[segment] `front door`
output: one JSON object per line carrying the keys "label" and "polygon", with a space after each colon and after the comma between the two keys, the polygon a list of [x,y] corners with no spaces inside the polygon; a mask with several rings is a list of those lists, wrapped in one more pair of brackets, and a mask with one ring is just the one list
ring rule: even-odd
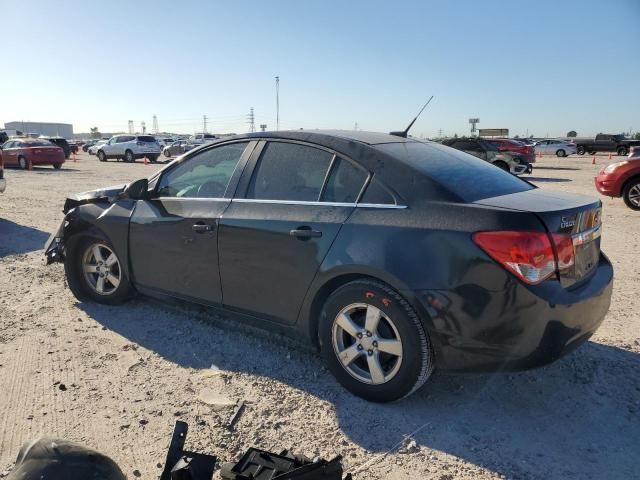
{"label": "front door", "polygon": [[295,322],[307,290],[340,229],[355,207],[355,203],[367,177],[367,172],[350,162],[335,156],[333,152],[304,144],[272,141],[265,146],[249,179],[247,170],[239,189],[239,198],[235,198],[220,220],[219,231],[220,269],[225,307],[264,317],[280,323],[291,324]]}
{"label": "front door", "polygon": [[218,221],[231,201],[225,195],[237,167],[247,159],[249,142],[235,142],[221,145],[205,150],[171,167],[160,176],[151,199],[138,202],[130,222],[130,256],[134,282],[137,286],[204,303],[219,304],[222,300],[218,261]]}

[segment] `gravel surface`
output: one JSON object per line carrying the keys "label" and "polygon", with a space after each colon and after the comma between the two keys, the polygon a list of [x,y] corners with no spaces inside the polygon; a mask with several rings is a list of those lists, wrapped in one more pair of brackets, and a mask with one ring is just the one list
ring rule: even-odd
{"label": "gravel surface", "polygon": [[[7,190],[0,199],[0,473],[10,469],[21,443],[44,433],[85,443],[112,457],[130,478],[157,479],[176,418],[189,422],[188,448],[217,455],[221,461],[234,460],[251,445],[276,451],[286,448],[311,456],[343,455],[347,471],[356,472],[355,479],[559,479],[640,478],[640,261],[640,213],[626,209],[621,200],[604,198],[603,248],[615,265],[615,285],[611,310],[592,341],[553,365],[530,372],[459,376],[435,375],[420,391],[404,401],[385,405],[370,404],[352,396],[336,383],[317,355],[298,344],[240,325],[232,318],[195,307],[168,305],[140,297],[120,307],[78,303],[67,288],[61,264],[45,267],[42,246],[62,218],[61,207],[67,194],[130,181],[148,175],[159,166],[110,162],[105,165],[82,153],[76,163],[69,162],[58,172],[47,166],[29,171],[6,170]],[[596,166],[586,157],[540,159],[531,180],[541,187],[596,195],[592,178],[608,159],[600,155]],[[225,427],[236,401],[245,400],[246,407],[233,433]]]}

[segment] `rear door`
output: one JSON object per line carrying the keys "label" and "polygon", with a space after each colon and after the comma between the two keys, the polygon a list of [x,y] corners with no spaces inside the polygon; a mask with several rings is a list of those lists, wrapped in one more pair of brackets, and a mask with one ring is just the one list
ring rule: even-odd
{"label": "rear door", "polygon": [[309,286],[342,225],[352,212],[368,176],[365,170],[325,148],[298,142],[270,141],[259,146],[243,176],[236,196],[220,221],[219,232],[220,269],[225,307],[264,317],[279,323],[292,324],[296,321],[301,304]]}
{"label": "rear door", "polygon": [[242,141],[228,143],[204,150],[164,171],[157,181],[152,198],[148,200],[138,201],[130,222],[130,261],[136,286],[207,304],[220,304],[222,300],[218,262],[218,224],[221,216],[230,203],[230,193],[238,182],[242,168],[256,142]]}

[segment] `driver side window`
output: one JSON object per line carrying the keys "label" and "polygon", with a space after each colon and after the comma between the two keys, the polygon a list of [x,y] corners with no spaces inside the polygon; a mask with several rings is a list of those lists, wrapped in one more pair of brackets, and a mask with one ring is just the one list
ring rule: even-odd
{"label": "driver side window", "polygon": [[241,142],[224,145],[203,151],[181,163],[163,174],[157,187],[157,197],[192,198],[224,198],[225,191],[237,164],[249,142]]}

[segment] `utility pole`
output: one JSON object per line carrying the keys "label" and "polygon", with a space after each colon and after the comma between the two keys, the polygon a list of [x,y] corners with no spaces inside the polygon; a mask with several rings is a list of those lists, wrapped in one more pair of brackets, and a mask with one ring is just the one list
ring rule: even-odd
{"label": "utility pole", "polygon": [[153,117],[152,132],[154,134],[158,134],[159,132],[157,117],[154,113]]}
{"label": "utility pole", "polygon": [[249,126],[249,129],[250,133],[256,132],[255,131],[255,122],[254,109],[255,108],[251,107],[250,112],[247,117]]}
{"label": "utility pole", "polygon": [[439,135],[439,138],[443,138],[443,132],[441,127],[438,131]]}
{"label": "utility pole", "polygon": [[207,115],[203,115],[203,132],[201,133],[207,133]]}
{"label": "utility pole", "polygon": [[141,121],[141,126],[142,134],[145,134],[146,132],[146,125],[145,121]]}
{"label": "utility pole", "polygon": [[130,134],[134,134],[134,122],[133,120],[129,120],[128,123],[128,133]]}
{"label": "utility pole", "polygon": [[279,130],[279,76],[275,76],[276,92],[276,130]]}

